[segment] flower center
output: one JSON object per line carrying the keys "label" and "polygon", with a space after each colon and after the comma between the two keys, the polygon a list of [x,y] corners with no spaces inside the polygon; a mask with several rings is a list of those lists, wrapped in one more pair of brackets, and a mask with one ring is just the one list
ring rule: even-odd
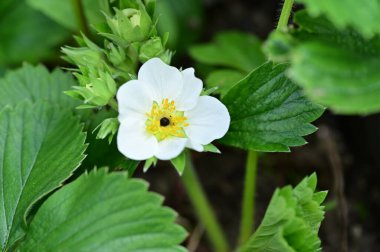
{"label": "flower center", "polygon": [[164,117],[160,119],[160,126],[166,127],[167,126],[170,124],[170,120],[168,118]]}
{"label": "flower center", "polygon": [[146,130],[157,138],[158,141],[161,141],[169,137],[187,137],[183,128],[188,126],[187,119],[184,115],[184,112],[176,110],[175,102],[167,99],[163,99],[160,104],[155,101],[154,100],[150,113],[146,113],[147,117],[146,124]]}

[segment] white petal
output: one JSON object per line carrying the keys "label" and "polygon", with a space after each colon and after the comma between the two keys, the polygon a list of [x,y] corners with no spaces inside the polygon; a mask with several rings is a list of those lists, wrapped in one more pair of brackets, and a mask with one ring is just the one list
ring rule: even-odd
{"label": "white petal", "polygon": [[119,110],[119,114],[124,114],[128,110],[130,110],[144,114],[150,111],[151,107],[152,107],[153,101],[150,97],[142,82],[138,80],[131,80],[122,85],[119,89],[117,93],[117,98]]}
{"label": "white petal", "polygon": [[195,142],[190,140],[189,138],[186,144],[186,147],[194,150],[199,152],[203,152],[204,148],[203,145],[196,143]]}
{"label": "white petal", "polygon": [[153,58],[144,63],[141,67],[138,73],[138,80],[143,82],[146,86],[149,91],[151,96],[155,101],[160,102],[167,97],[170,100],[177,98],[181,91],[183,86],[182,74],[177,68],[170,66],[164,63],[161,59],[157,58]]}
{"label": "white petal", "polygon": [[178,110],[183,111],[189,110],[193,108],[194,108],[197,103],[199,97],[202,90],[203,85],[202,81],[198,78],[195,77],[193,68],[187,68],[180,73],[182,73],[183,83],[183,88],[180,94],[176,100],[176,106]]}
{"label": "white petal", "polygon": [[154,155],[159,159],[164,160],[168,160],[172,159],[176,157],[184,150],[187,139],[185,138],[180,138],[175,137],[171,138],[165,139],[159,142],[158,143],[158,147],[155,154]]}
{"label": "white petal", "polygon": [[158,143],[156,138],[152,135],[147,133],[145,129],[145,125],[142,125],[138,123],[134,124],[129,121],[129,123],[121,123],[118,131],[117,138],[117,146],[119,150],[122,154],[128,158],[135,160],[145,160],[153,157],[157,149]]}
{"label": "white petal", "polygon": [[197,104],[195,108],[189,111],[185,111],[185,115],[188,119],[189,126],[185,127],[186,133],[193,145],[198,144],[204,145],[208,144],[214,140],[223,137],[226,133],[229,127],[230,121],[230,117],[227,108],[217,99],[213,97],[209,96],[200,96]]}

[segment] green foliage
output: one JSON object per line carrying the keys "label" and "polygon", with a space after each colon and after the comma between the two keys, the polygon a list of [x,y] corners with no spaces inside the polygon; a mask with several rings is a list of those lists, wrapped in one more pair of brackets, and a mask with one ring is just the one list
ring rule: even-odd
{"label": "green foliage", "polygon": [[231,87],[238,81],[242,79],[246,75],[253,69],[264,63],[265,57],[261,50],[261,41],[251,34],[236,32],[222,32],[217,35],[212,43],[194,46],[190,48],[190,55],[197,61],[203,64],[219,67],[209,73],[206,79],[206,85],[209,87],[219,87],[218,91],[222,96],[226,94]]}
{"label": "green foliage", "polygon": [[306,99],[299,88],[284,75],[287,68],[286,64],[275,65],[269,62],[252,71],[246,78],[245,78],[238,83],[226,94],[222,100],[229,110],[231,118],[230,128],[225,137],[221,139],[222,143],[250,150],[271,152],[278,151],[289,151],[289,147],[304,145],[306,142],[302,136],[310,134],[317,129],[309,123],[318,118],[324,111],[322,107],[313,103]]}
{"label": "green foliage", "polygon": [[43,102],[32,103],[28,102],[23,102],[13,108],[7,107],[0,112],[0,179],[1,189],[0,206],[1,210],[0,221],[0,245],[3,250],[11,247],[24,233],[28,212],[33,204],[45,195],[61,185],[64,180],[68,178],[84,158],[83,154],[85,147],[84,143],[85,137],[78,119],[73,116],[71,111]]}
{"label": "green foliage", "polygon": [[292,189],[290,185],[281,189],[277,189],[273,195],[262,222],[257,230],[247,243],[240,248],[239,252],[249,252],[253,251],[258,252],[316,252],[321,251],[318,235],[320,224],[324,217],[324,207],[321,205],[328,192],[315,192],[318,177],[314,174],[305,178],[299,185]]}
{"label": "green foliage", "polygon": [[83,175],[74,182],[64,187],[55,193],[41,206],[32,222],[24,243],[21,244],[21,251],[148,251],[186,251],[179,244],[184,240],[186,233],[183,228],[174,223],[176,215],[174,211],[162,206],[162,197],[154,193],[148,192],[146,183],[136,179],[128,179],[126,173],[114,173],[108,174],[104,168]]}
{"label": "green foliage", "polygon": [[326,18],[312,18],[303,11],[296,13],[295,20],[299,28],[291,30],[290,34],[276,33],[272,34],[267,44],[266,50],[271,58],[278,60],[286,60],[292,63],[288,74],[294,81],[305,89],[305,93],[313,100],[324,105],[341,114],[368,114],[380,111],[380,72],[380,38],[377,36],[369,40],[364,39],[361,35],[352,30],[337,30]]}
{"label": "green foliage", "polygon": [[194,46],[190,49],[190,53],[193,58],[198,61],[205,64],[212,65],[234,68],[243,72],[248,72],[259,65],[263,63],[265,59],[263,54],[260,49],[261,43],[255,36],[248,34],[237,32],[225,32],[217,34],[217,35],[212,43]]}
{"label": "green foliage", "polygon": [[194,43],[199,37],[202,25],[203,12],[201,0],[159,0],[157,3],[156,18],[157,16],[157,28],[161,35],[169,32],[170,36],[168,42],[168,47],[176,51],[176,55],[184,53],[192,43]]}
{"label": "green foliage", "polygon": [[380,16],[380,0],[366,0],[364,1],[348,0],[333,1],[329,0],[298,0],[298,2],[305,4],[309,13],[313,16],[318,16],[322,14],[326,15],[338,28],[342,29],[350,26],[354,28],[365,36],[367,37],[371,37],[376,34],[380,35],[380,28],[379,24]]}
{"label": "green foliage", "polygon": [[[32,7],[40,11],[61,25],[71,30],[76,31],[80,30],[79,21],[76,15],[76,11],[73,4],[73,1],[67,0],[27,0],[27,3]],[[100,7],[102,7],[101,0],[82,0],[83,8],[84,12],[85,10],[85,15],[89,23],[91,23],[95,25],[104,22],[104,17],[101,11],[106,11]]]}
{"label": "green foliage", "polygon": [[33,66],[25,63],[23,67],[13,71],[9,71],[0,81],[0,108],[9,105],[13,106],[25,101],[29,101],[34,102],[43,100],[67,108],[72,108],[78,103],[63,93],[63,92],[68,89],[76,83],[71,74],[64,73],[59,68],[50,73],[44,66]]}
{"label": "green foliage", "polygon": [[48,59],[55,55],[56,55],[55,50],[63,41],[69,37],[69,32],[65,29],[42,14],[28,6],[24,0],[18,0],[20,1],[4,2],[4,5],[0,4],[0,36],[1,40],[0,47],[0,66],[13,65],[18,64],[23,61],[34,62]]}
{"label": "green foliage", "polygon": [[230,90],[232,86],[242,79],[245,75],[240,72],[235,70],[227,69],[222,69],[220,70],[215,70],[209,73],[206,79],[206,83],[209,88],[218,87],[217,92],[221,94],[222,97]]}

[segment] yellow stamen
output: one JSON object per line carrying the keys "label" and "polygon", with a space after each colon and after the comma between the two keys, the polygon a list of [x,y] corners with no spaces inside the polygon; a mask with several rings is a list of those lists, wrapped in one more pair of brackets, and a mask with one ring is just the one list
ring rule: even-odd
{"label": "yellow stamen", "polygon": [[[176,109],[175,102],[166,98],[161,101],[161,104],[154,102],[153,103],[150,113],[146,113],[147,117],[146,124],[146,130],[153,135],[160,141],[164,140],[165,138],[172,137],[180,137],[182,138],[187,137],[183,128],[189,126],[189,125],[183,111],[177,111]],[[161,126],[161,119],[165,118],[170,122],[167,124]]]}

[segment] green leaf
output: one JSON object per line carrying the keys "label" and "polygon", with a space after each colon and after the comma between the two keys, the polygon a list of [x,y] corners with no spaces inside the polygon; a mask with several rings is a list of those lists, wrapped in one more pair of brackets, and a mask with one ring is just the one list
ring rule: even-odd
{"label": "green leaf", "polygon": [[310,15],[314,16],[318,16],[322,14],[326,15],[338,28],[342,29],[350,26],[354,28],[365,36],[367,37],[371,37],[375,34],[380,34],[380,27],[379,23],[380,17],[380,0],[364,0],[360,1],[354,0],[342,0],[338,1],[324,0],[298,0],[298,2],[305,4]]}
{"label": "green leaf", "polygon": [[245,73],[249,72],[256,67],[260,65],[265,61],[265,57],[261,50],[261,41],[252,35],[238,32],[224,32],[218,34],[212,43],[194,46],[190,50],[190,55],[196,60],[204,64],[227,67],[230,67]]}
{"label": "green leaf", "polygon": [[34,66],[25,63],[22,68],[13,71],[9,71],[0,81],[0,108],[9,105],[14,106],[24,101],[30,101],[34,102],[43,100],[67,108],[69,107],[74,108],[78,103],[73,99],[62,93],[76,84],[71,74],[62,72],[61,70],[57,69],[50,73],[45,67],[40,65]]}
{"label": "green leaf", "polygon": [[225,69],[220,69],[222,70],[217,70],[213,71],[207,76],[206,81],[206,85],[210,88],[214,87],[218,87],[218,93],[220,93],[223,97],[230,89],[235,84],[245,76],[240,71]]}
{"label": "green leaf", "polygon": [[186,162],[186,155],[184,150],[180,155],[175,158],[170,160],[172,164],[181,176],[185,168]]}
{"label": "green leaf", "polygon": [[101,169],[83,175],[75,181],[59,190],[46,200],[37,213],[31,223],[29,231],[21,247],[21,251],[118,251],[168,251],[185,251],[185,249],[179,246],[186,236],[184,229],[175,223],[176,214],[173,210],[162,206],[163,197],[147,191],[147,184],[143,181],[136,179],[128,179],[126,173],[107,173],[106,169]]}
{"label": "green leaf", "polygon": [[292,189],[290,185],[281,189],[277,189],[272,197],[265,215],[262,222],[257,230],[246,244],[241,247],[239,252],[294,252],[298,251],[307,252],[316,252],[321,251],[318,235],[320,224],[324,217],[324,208],[321,204],[325,198],[328,192],[315,192],[317,179],[315,173],[309,177],[306,177],[296,188]]}
{"label": "green leaf", "polygon": [[9,248],[24,235],[28,213],[33,204],[45,195],[61,185],[63,181],[67,179],[78,166],[84,157],[83,153],[85,149],[84,141],[85,137],[78,119],[72,115],[72,111],[42,102],[36,103],[24,102],[13,108],[7,107],[0,112],[0,184],[1,188],[0,193],[0,245],[3,250]]}
{"label": "green leaf", "polygon": [[23,61],[33,62],[49,59],[56,55],[58,51],[56,49],[62,42],[70,36],[70,33],[65,29],[42,14],[31,8],[22,0],[20,0],[6,6],[0,16],[0,36],[1,40],[0,47],[0,65],[13,65],[18,64]]}
{"label": "green leaf", "polygon": [[321,106],[314,104],[305,98],[300,89],[284,75],[287,68],[286,64],[275,65],[269,62],[252,71],[246,78],[245,78],[238,83],[226,94],[222,100],[227,107],[231,117],[231,122],[229,130],[225,137],[221,139],[222,143],[246,149],[264,152],[285,151],[289,151],[289,147],[304,145],[307,142],[301,137],[312,133],[317,129],[309,123],[314,121],[322,114],[324,110]]}
{"label": "green leaf", "polygon": [[[74,8],[73,1],[65,0],[27,0],[28,4],[35,9],[40,11],[55,21],[68,29],[76,31],[80,29],[78,18],[76,15],[76,11]],[[105,21],[103,14],[101,13],[102,9],[101,10],[102,5],[100,0],[83,0],[82,2],[86,17],[88,21],[87,22],[93,25],[96,25]]]}
{"label": "green leaf", "polygon": [[[289,38],[284,39],[280,36],[276,35],[271,36],[270,45],[288,44],[287,60],[291,62],[291,66],[289,71],[289,75],[294,81],[305,89],[305,93],[313,100],[332,109],[333,111],[343,114],[368,114],[380,111],[380,67],[380,37],[375,37],[370,40],[366,40],[353,30],[349,30],[337,31],[327,19],[323,18],[311,18],[304,12],[298,12],[295,17],[295,22],[301,27],[290,32],[287,36],[292,36],[293,41],[289,44]],[[277,50],[271,46],[268,48],[269,54]]]}

